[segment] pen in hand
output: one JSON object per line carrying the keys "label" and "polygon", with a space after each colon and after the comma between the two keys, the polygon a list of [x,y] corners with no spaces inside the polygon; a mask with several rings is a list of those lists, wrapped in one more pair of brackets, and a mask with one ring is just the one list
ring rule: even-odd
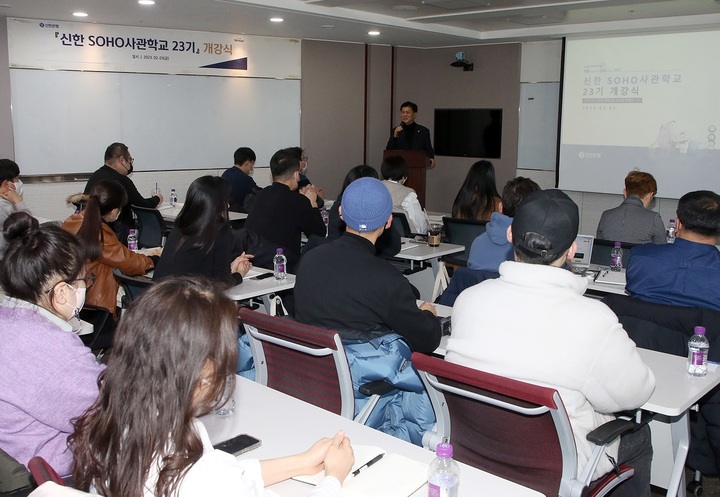
{"label": "pen in hand", "polygon": [[352,477],[356,476],[362,471],[368,468],[376,463],[382,459],[384,455],[384,453],[382,453],[373,458],[365,464],[359,467],[359,468],[352,472]]}

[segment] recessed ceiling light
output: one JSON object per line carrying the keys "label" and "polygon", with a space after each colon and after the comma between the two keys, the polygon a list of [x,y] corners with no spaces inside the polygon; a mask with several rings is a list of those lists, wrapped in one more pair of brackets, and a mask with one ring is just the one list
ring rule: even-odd
{"label": "recessed ceiling light", "polygon": [[147,6],[154,5],[156,1],[152,0],[138,0],[138,4]]}
{"label": "recessed ceiling light", "polygon": [[335,29],[335,26],[333,25],[326,24],[321,26],[322,29]]}
{"label": "recessed ceiling light", "polygon": [[270,20],[271,22],[280,23],[284,21],[284,19],[280,17],[272,17],[274,18],[270,18]]}
{"label": "recessed ceiling light", "polygon": [[376,30],[375,30],[368,32],[368,35],[375,36],[381,35],[380,34],[380,32]]}
{"label": "recessed ceiling light", "polygon": [[75,12],[74,11],[73,16],[78,17],[87,17],[88,15],[87,13],[83,12]]}
{"label": "recessed ceiling light", "polygon": [[0,8],[12,8],[12,5],[8,4],[0,4]]}

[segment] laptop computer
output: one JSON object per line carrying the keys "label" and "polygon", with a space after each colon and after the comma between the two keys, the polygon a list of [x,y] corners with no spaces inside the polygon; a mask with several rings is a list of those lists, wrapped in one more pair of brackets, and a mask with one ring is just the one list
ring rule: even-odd
{"label": "laptop computer", "polygon": [[590,235],[584,235],[580,234],[576,236],[577,250],[574,257],[570,261],[571,266],[574,273],[584,275],[590,267],[591,260],[594,241],[594,236]]}

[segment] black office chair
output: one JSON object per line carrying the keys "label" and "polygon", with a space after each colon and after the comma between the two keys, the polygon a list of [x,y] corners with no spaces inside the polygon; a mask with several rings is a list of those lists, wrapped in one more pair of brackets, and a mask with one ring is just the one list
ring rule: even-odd
{"label": "black office chair", "polygon": [[135,299],[137,299],[144,290],[153,284],[153,280],[146,276],[129,276],[122,273],[119,269],[115,268],[113,274],[115,278],[124,291],[124,295],[121,300],[121,312],[125,311]]}
{"label": "black office chair", "polygon": [[409,222],[405,213],[399,212],[393,212],[392,229],[396,230],[400,235],[402,237],[410,238],[414,236],[412,232],[410,227]]}
{"label": "black office chair", "polygon": [[[616,242],[613,241],[595,238],[591,258],[591,263],[594,264],[604,266],[610,266],[611,262],[611,252]],[[621,246],[623,253],[623,257],[622,261],[623,267],[627,267],[631,256],[631,249],[639,244],[621,242]]]}
{"label": "black office chair", "polygon": [[115,329],[115,322],[110,312],[105,308],[89,304],[85,304],[79,313],[79,318],[93,325],[93,332],[85,335],[79,335],[84,344],[99,356],[102,356],[103,351],[111,347]]}
{"label": "black office chair", "polygon": [[132,205],[131,208],[136,217],[139,230],[138,239],[138,247],[143,248],[159,247],[164,245],[164,242],[169,232],[164,220],[158,210],[153,208],[146,208]]}
{"label": "black office chair", "polygon": [[486,231],[487,221],[482,221],[452,218],[447,216],[442,216],[445,234],[444,242],[453,244],[462,245],[466,248],[463,253],[454,254],[443,258],[445,263],[461,267],[466,267],[469,256],[472,243],[475,239]]}

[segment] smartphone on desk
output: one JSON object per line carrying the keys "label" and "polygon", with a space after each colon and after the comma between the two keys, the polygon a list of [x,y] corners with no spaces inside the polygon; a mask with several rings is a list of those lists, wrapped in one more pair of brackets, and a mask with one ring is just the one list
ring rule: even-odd
{"label": "smartphone on desk", "polygon": [[250,279],[262,280],[263,279],[269,278],[274,276],[274,273],[270,272],[268,273],[263,273],[256,276],[253,278],[252,276]]}
{"label": "smartphone on desk", "polygon": [[218,443],[213,446],[215,449],[224,451],[237,456],[261,446],[261,440],[246,434],[242,434],[228,440]]}

